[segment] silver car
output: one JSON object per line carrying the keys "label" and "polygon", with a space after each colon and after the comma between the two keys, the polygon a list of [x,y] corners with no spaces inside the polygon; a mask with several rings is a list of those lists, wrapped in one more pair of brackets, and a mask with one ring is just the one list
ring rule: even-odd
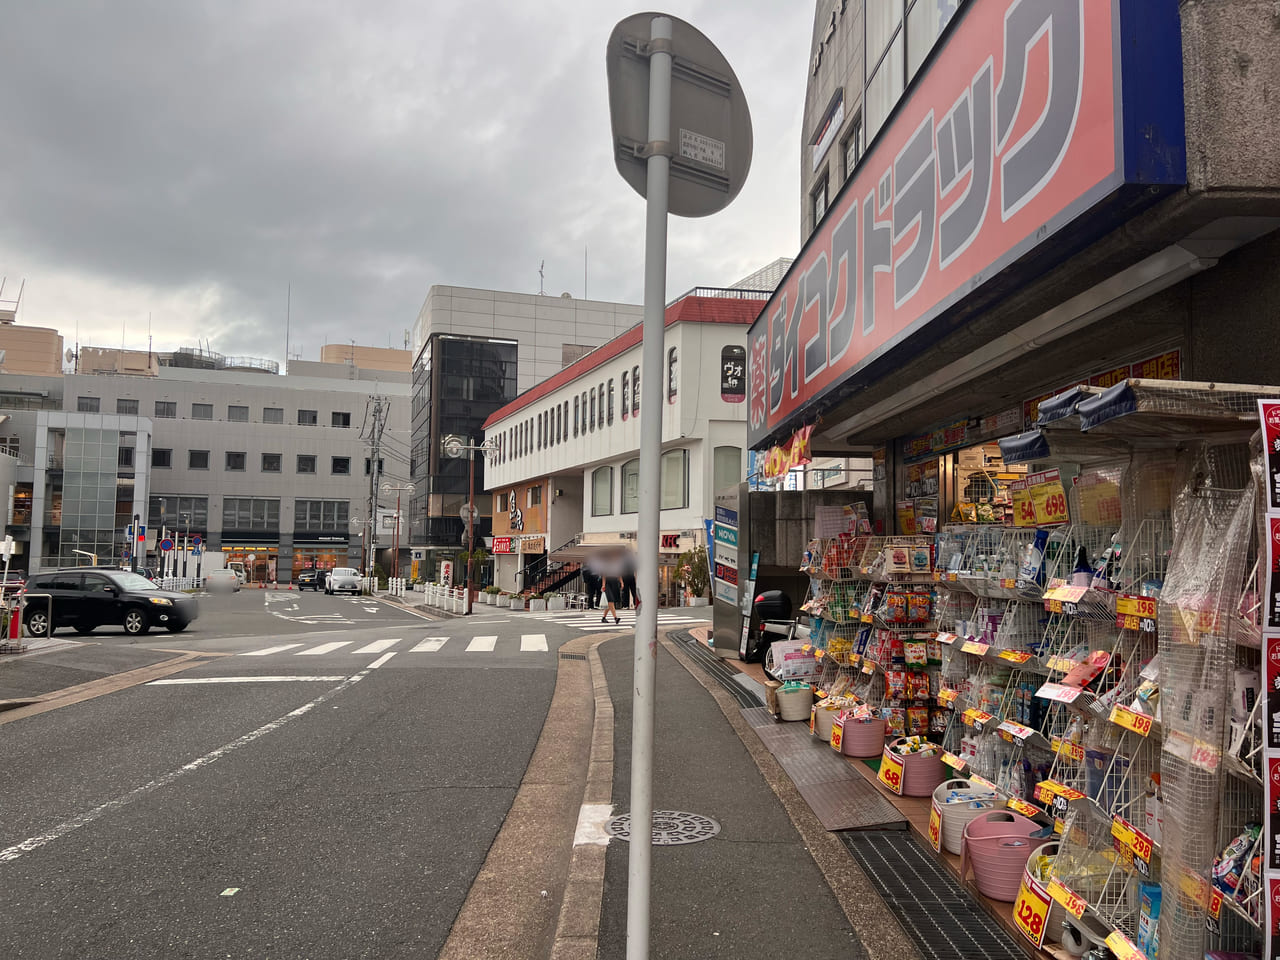
{"label": "silver car", "polygon": [[362,590],[362,582],[359,572],[353,568],[345,568],[337,567],[328,572],[325,582],[325,593],[331,595],[342,592],[349,592],[356,595],[360,594]]}

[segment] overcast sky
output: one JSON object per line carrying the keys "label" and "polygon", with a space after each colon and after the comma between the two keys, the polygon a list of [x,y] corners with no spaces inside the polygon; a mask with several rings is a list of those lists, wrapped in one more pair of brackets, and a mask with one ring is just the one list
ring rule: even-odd
{"label": "overcast sky", "polygon": [[[401,346],[432,283],[538,292],[541,260],[548,295],[584,293],[584,250],[589,250],[588,293],[594,299],[639,302],[643,292],[643,202],[618,176],[611,158],[604,57],[609,32],[637,7],[617,0],[363,0],[358,4],[292,0],[70,0],[11,4],[4,15],[5,53],[0,59],[0,275],[8,276],[7,299],[26,280],[20,323],[58,327],[68,341],[108,346],[146,347],[149,313],[157,350],[208,340],[219,352],[283,358],[286,286],[292,284],[292,352],[314,360],[325,341]],[[761,0],[672,0],[666,10],[695,24],[724,51],[746,91],[754,125],[754,160],[746,186],[731,208],[709,219],[671,219],[668,295],[699,285],[726,285],[779,256],[795,256],[798,244],[798,154],[813,5]]]}

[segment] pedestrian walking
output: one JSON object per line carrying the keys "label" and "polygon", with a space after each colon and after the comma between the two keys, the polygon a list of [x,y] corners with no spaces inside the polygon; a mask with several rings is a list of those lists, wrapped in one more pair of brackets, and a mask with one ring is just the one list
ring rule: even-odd
{"label": "pedestrian walking", "polygon": [[617,612],[617,606],[620,601],[623,590],[623,554],[602,559],[600,572],[604,582],[604,589],[607,606],[605,613],[600,622],[607,623],[610,616],[614,619],[615,624],[620,624],[620,618]]}
{"label": "pedestrian walking", "polygon": [[594,554],[586,560],[583,569],[583,580],[587,598],[588,609],[598,609],[600,601],[603,583],[600,571],[600,562],[598,557]]}
{"label": "pedestrian walking", "polygon": [[624,607],[634,607],[637,612],[640,606],[640,598],[637,591],[635,564],[635,557],[629,550],[624,556],[622,562],[622,580],[624,592],[622,600]]}

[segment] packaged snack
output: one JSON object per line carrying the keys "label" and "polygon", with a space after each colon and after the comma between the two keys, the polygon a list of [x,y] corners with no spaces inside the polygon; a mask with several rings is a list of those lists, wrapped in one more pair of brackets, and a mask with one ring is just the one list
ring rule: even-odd
{"label": "packaged snack", "polygon": [[907,621],[914,623],[924,623],[930,619],[930,594],[926,592],[913,592],[907,595]]}
{"label": "packaged snack", "polygon": [[900,736],[905,733],[906,717],[906,710],[901,707],[882,707],[881,716],[885,720],[887,735],[892,736]]}
{"label": "packaged snack", "polygon": [[930,727],[929,709],[925,706],[911,706],[906,709],[906,726],[908,734],[925,736],[929,733]]}
{"label": "packaged snack", "polygon": [[908,595],[899,591],[887,593],[883,606],[882,618],[885,622],[894,623],[905,623],[908,619]]}
{"label": "packaged snack", "polygon": [[950,712],[945,709],[935,707],[930,710],[929,726],[931,734],[945,734],[949,725],[950,717]]}
{"label": "packaged snack", "polygon": [[940,664],[943,662],[943,653],[942,644],[935,638],[931,638],[926,641],[927,658],[928,662]]}
{"label": "packaged snack", "polygon": [[920,641],[909,641],[903,640],[904,662],[910,666],[925,666],[928,662],[926,642]]}
{"label": "packaged snack", "polygon": [[912,700],[927,700],[929,696],[929,679],[927,673],[919,672],[910,672],[905,675],[905,691],[904,698]]}
{"label": "packaged snack", "polygon": [[889,700],[896,700],[907,699],[907,680],[908,674],[902,671],[885,671],[885,698]]}

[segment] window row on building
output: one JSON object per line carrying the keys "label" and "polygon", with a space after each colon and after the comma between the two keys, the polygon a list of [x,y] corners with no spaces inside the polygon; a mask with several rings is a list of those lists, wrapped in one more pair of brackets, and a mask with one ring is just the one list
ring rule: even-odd
{"label": "window row on building", "polygon": [[[150,497],[148,523],[154,530],[163,525],[171,529],[204,532],[209,529],[209,497],[159,495]],[[281,498],[223,497],[221,530],[250,531],[278,531],[280,527]],[[294,501],[294,530],[298,532],[347,531],[350,517],[350,505],[348,500],[298,499]]]}
{"label": "window row on building", "polygon": [[[157,419],[174,419],[178,417],[177,401],[156,400],[151,415]],[[250,423],[250,407],[246,405],[227,405],[225,418],[227,422]],[[115,414],[120,415],[140,416],[140,401],[132,398],[118,398],[115,402]],[[209,421],[214,420],[214,404],[194,402],[190,406],[190,419]],[[281,407],[262,407],[260,423],[269,424],[285,424],[285,410]],[[100,413],[101,401],[99,397],[79,396],[77,400],[77,413]],[[295,424],[299,426],[319,426],[319,412],[314,409],[297,409]],[[332,411],[330,415],[330,426],[337,428],[351,428],[351,413],[347,411]]]}
{"label": "window row on building", "polygon": [[[248,469],[249,455],[244,451],[225,451],[223,459],[222,469],[229,472],[243,472]],[[322,458],[312,454],[300,454],[296,456],[293,473],[300,475],[314,475],[318,473]],[[206,449],[188,449],[187,454],[187,469],[206,470],[211,469],[211,451]],[[278,474],[283,472],[283,453],[264,452],[260,455],[259,472]],[[157,469],[171,469],[174,465],[172,448],[156,448],[151,450],[151,467]],[[330,456],[329,461],[329,474],[336,476],[350,476],[352,471],[352,458],[348,456]],[[133,467],[133,448],[120,448],[119,467]],[[375,467],[372,458],[364,458],[364,472],[367,477]],[[381,474],[383,461],[379,459],[377,469]]]}
{"label": "window row on building", "polygon": [[[558,403],[502,431],[498,437],[497,463],[505,463],[540,450],[553,448],[574,438],[585,436],[614,425],[616,409],[623,421],[640,413],[640,368],[638,364],[620,375],[620,398],[615,408],[615,378],[611,377],[563,402]],[[667,401],[674,404],[678,395],[678,349],[673,346],[667,350]]]}

